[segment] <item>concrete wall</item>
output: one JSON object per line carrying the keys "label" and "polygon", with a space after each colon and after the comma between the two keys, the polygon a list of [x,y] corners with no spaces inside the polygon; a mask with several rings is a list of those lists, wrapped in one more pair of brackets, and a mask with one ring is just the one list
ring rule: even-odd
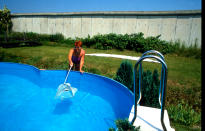
{"label": "concrete wall", "polygon": [[145,37],[152,36],[156,36],[161,34],[161,40],[174,41],[179,40],[183,42],[188,46],[195,43],[196,39],[198,42],[198,47],[201,47],[201,10],[191,10],[189,11],[178,11],[144,12],[83,12],[61,13],[42,13],[20,14],[12,14],[13,27],[13,31],[20,32],[34,32],[42,34],[49,34],[62,33],[66,38],[71,37],[71,38],[80,37],[87,37],[88,35],[93,36],[99,33],[100,34],[116,33],[117,34],[129,34],[134,33],[143,32]]}

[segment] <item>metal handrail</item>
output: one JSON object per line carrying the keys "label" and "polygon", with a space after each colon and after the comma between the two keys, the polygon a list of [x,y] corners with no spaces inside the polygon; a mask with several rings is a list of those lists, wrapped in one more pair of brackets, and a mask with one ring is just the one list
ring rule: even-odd
{"label": "metal handrail", "polygon": [[[149,54],[155,54],[159,55],[161,59],[165,61],[164,57],[159,51],[153,50],[148,50],[150,51],[145,51],[147,52],[143,53],[141,57],[142,57]],[[159,97],[158,98],[160,106],[161,106],[161,96],[162,88],[160,88],[164,86],[163,83],[164,85],[163,81],[163,77],[161,77],[160,84],[159,93]],[[163,76],[164,72],[163,67],[163,65],[161,71],[161,76]],[[142,64],[140,62],[140,68],[142,68]]]}
{"label": "metal handrail", "polygon": [[[167,76],[167,66],[163,59],[157,56],[151,55],[145,55],[143,56],[139,59],[135,65],[134,70],[134,89],[135,99],[134,112],[134,116],[131,122],[133,124],[137,116],[137,106],[139,103],[141,99],[141,88],[142,82],[141,78],[142,76],[142,67],[141,63],[144,59],[151,58],[155,59],[161,63],[162,64],[162,68],[163,72],[161,77],[162,79],[161,78],[163,85],[161,89],[160,89],[162,92],[160,96],[161,96],[160,103],[161,101],[161,123],[164,130],[165,131],[166,131],[166,128],[164,122],[164,110],[166,94],[166,90]],[[135,87],[135,73],[137,68],[140,63],[139,72],[139,96],[138,101],[136,95],[137,89]]]}
{"label": "metal handrail", "polygon": [[154,50],[150,50],[148,51],[147,51],[141,55],[144,56],[148,54],[152,54],[150,53],[156,54],[160,56],[160,58],[164,60],[164,56],[158,51]]}

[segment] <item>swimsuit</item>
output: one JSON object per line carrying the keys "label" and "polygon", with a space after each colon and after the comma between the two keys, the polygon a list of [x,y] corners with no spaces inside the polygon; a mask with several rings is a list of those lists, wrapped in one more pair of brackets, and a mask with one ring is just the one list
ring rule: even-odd
{"label": "swimsuit", "polygon": [[80,64],[81,57],[76,56],[72,56],[72,62],[75,64]]}
{"label": "swimsuit", "polygon": [[79,71],[80,69],[80,63],[81,59],[80,52],[81,54],[81,48],[79,48],[80,50],[79,52],[75,52],[75,50],[76,46],[74,49],[74,52],[71,59],[72,59],[73,64],[73,68],[72,69],[76,70],[74,71]]}

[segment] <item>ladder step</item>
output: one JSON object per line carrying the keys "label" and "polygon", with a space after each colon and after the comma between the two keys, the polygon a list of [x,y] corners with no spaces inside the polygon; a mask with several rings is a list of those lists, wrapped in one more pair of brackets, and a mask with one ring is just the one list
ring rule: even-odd
{"label": "ladder step", "polygon": [[[134,122],[133,125],[137,127],[140,126],[140,131],[163,131],[163,130],[160,119],[161,111],[161,109],[149,107],[143,106],[139,106],[138,104],[137,109],[137,117]],[[176,131],[172,128],[171,128],[169,119],[167,111],[168,110],[164,110],[164,123],[166,127],[167,131]],[[134,104],[131,111],[131,112],[129,116],[129,121],[131,122],[134,116]]]}

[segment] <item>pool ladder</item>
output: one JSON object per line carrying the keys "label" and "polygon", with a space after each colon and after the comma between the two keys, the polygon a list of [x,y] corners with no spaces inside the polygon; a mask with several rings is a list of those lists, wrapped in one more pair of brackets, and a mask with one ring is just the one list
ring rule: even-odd
{"label": "pool ladder", "polygon": [[[137,118],[137,106],[139,103],[141,99],[142,94],[141,96],[142,77],[142,64],[141,62],[145,59],[146,59],[150,58],[155,59],[160,63],[162,64],[161,75],[160,85],[159,90],[159,103],[161,107],[161,115],[160,119],[162,127],[164,131],[168,131],[167,130],[164,123],[164,111],[165,103],[166,93],[167,75],[167,66],[164,60],[164,56],[159,52],[155,50],[150,50],[146,52],[145,52],[137,62],[135,65],[134,70],[134,91],[135,97],[134,112],[134,116],[131,122],[132,124],[134,123],[136,118]],[[138,99],[136,94],[137,92],[137,88],[135,86],[135,73],[137,70],[139,64],[139,95]],[[156,54],[154,55],[148,55],[150,54]],[[157,55],[159,56],[156,56]]]}

